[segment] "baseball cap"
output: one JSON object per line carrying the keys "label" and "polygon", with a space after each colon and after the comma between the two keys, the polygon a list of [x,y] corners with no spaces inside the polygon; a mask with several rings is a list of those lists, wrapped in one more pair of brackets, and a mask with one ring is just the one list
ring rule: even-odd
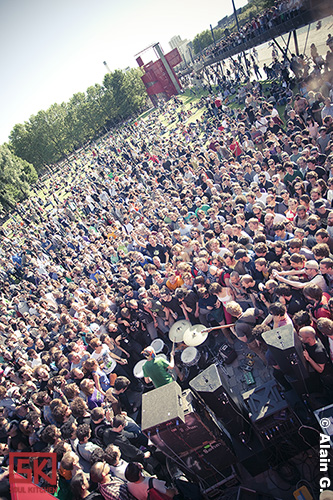
{"label": "baseball cap", "polygon": [[154,357],[156,353],[155,354],[155,349],[151,346],[149,346],[145,348],[141,353],[142,354],[146,357],[148,358],[148,357],[152,356]]}
{"label": "baseball cap", "polygon": [[307,261],[305,265],[305,269],[319,269],[319,265],[317,261],[313,260],[308,260],[310,261]]}

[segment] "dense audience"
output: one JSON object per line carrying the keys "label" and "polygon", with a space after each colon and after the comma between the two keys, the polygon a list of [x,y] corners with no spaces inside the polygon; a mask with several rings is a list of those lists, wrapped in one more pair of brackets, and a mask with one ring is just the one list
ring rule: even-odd
{"label": "dense audience", "polygon": [[[36,186],[34,197],[19,205],[9,224],[1,229],[0,372],[0,451],[3,467],[8,466],[8,451],[55,451],[59,466],[57,498],[146,499],[151,474],[154,487],[171,498],[183,498],[180,485],[170,485],[164,456],[149,443],[140,426],[142,392],[149,389],[135,371],[143,350],[158,338],[166,352],[172,347],[168,334],[172,324],[182,319],[210,327],[234,325],[211,334],[201,349],[209,355],[216,354],[224,343],[253,353],[286,392],[292,387],[260,335],[271,328],[293,325],[302,343],[308,374],[307,391],[329,405],[333,400],[333,252],[333,109],[329,85],[299,93],[288,88],[285,116],[280,116],[273,91],[267,96],[259,83],[247,83],[236,91],[244,100],[244,109],[230,110],[224,95],[211,95],[200,103],[206,111],[195,122],[177,97],[147,119],[122,127],[62,164],[56,175]],[[175,378],[185,388],[194,373],[182,364],[181,355],[186,345],[177,344]],[[0,493],[6,495],[4,474]]]}
{"label": "dense audience", "polygon": [[281,0],[276,2],[272,7],[266,9],[242,26],[239,31],[235,31],[224,37],[215,44],[204,50],[204,55],[208,57],[217,57],[233,48],[237,47],[250,39],[256,38],[260,34],[264,33],[272,28],[280,25],[300,14],[307,9],[309,3],[305,0]]}

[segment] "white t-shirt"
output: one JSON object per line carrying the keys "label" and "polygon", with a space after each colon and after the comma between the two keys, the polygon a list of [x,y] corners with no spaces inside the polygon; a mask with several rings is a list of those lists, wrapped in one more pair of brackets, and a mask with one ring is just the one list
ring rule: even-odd
{"label": "white t-shirt", "polygon": [[326,282],[324,278],[321,274],[317,274],[316,276],[309,281],[309,283],[318,285],[322,290],[323,292],[327,292],[328,290],[328,288]]}
{"label": "white t-shirt", "polygon": [[103,370],[106,375],[109,375],[114,369],[116,365],[116,361],[110,356],[110,350],[108,346],[104,344],[102,344],[102,349],[100,353],[98,353],[94,352],[91,357],[95,359],[98,361],[102,359],[104,366]]}
{"label": "white t-shirt", "polygon": [[287,220],[285,216],[281,214],[277,213],[274,216],[274,224],[282,222],[285,222]]}
{"label": "white t-shirt", "polygon": [[41,365],[42,363],[42,362],[39,356],[37,358],[32,360],[31,363],[31,368],[34,368]]}
{"label": "white t-shirt", "polygon": [[212,256],[214,257],[219,256],[224,257],[225,254],[229,252],[230,252],[227,248],[223,247],[220,248],[218,253],[214,251],[212,251]]}
{"label": "white t-shirt", "polygon": [[116,466],[111,466],[110,464],[110,469],[113,475],[125,481],[126,481],[125,475],[125,471],[127,467],[128,464],[129,463],[122,459],[120,459],[119,464]]}

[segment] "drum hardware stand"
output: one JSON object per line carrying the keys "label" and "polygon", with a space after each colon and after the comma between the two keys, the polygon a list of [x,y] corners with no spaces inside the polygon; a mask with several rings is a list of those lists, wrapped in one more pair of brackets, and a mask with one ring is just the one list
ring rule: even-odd
{"label": "drum hardware stand", "polygon": [[230,374],[229,374],[225,365],[224,361],[219,358],[221,357],[219,357],[214,354],[209,346],[207,346],[207,348],[209,352],[212,357],[212,364],[214,364],[218,365],[221,369],[222,372],[229,378],[231,378]]}

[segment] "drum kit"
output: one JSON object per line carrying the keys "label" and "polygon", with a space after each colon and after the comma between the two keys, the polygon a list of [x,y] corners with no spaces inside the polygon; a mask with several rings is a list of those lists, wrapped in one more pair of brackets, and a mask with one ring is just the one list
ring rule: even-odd
{"label": "drum kit", "polygon": [[[181,362],[185,369],[193,366],[197,366],[201,358],[203,358],[200,347],[205,341],[211,328],[207,328],[203,325],[199,324],[193,325],[187,320],[181,320],[174,323],[171,327],[169,333],[169,339],[173,344],[173,349],[175,344],[182,344],[179,350],[182,350],[181,355]],[[163,357],[167,360],[167,354],[169,354],[169,349],[162,339],[158,338],[152,341],[151,345],[154,349],[156,353],[156,358]],[[146,361],[144,358],[135,364],[133,371],[134,377],[142,379],[143,377],[143,366]]]}
{"label": "drum kit", "polygon": [[[144,377],[143,370],[143,366],[146,362],[148,360],[144,359],[137,362],[133,369],[133,373],[136,378],[140,378],[140,379]],[[165,354],[161,353],[162,354],[157,354],[156,359],[161,358],[167,360],[167,356]]]}

